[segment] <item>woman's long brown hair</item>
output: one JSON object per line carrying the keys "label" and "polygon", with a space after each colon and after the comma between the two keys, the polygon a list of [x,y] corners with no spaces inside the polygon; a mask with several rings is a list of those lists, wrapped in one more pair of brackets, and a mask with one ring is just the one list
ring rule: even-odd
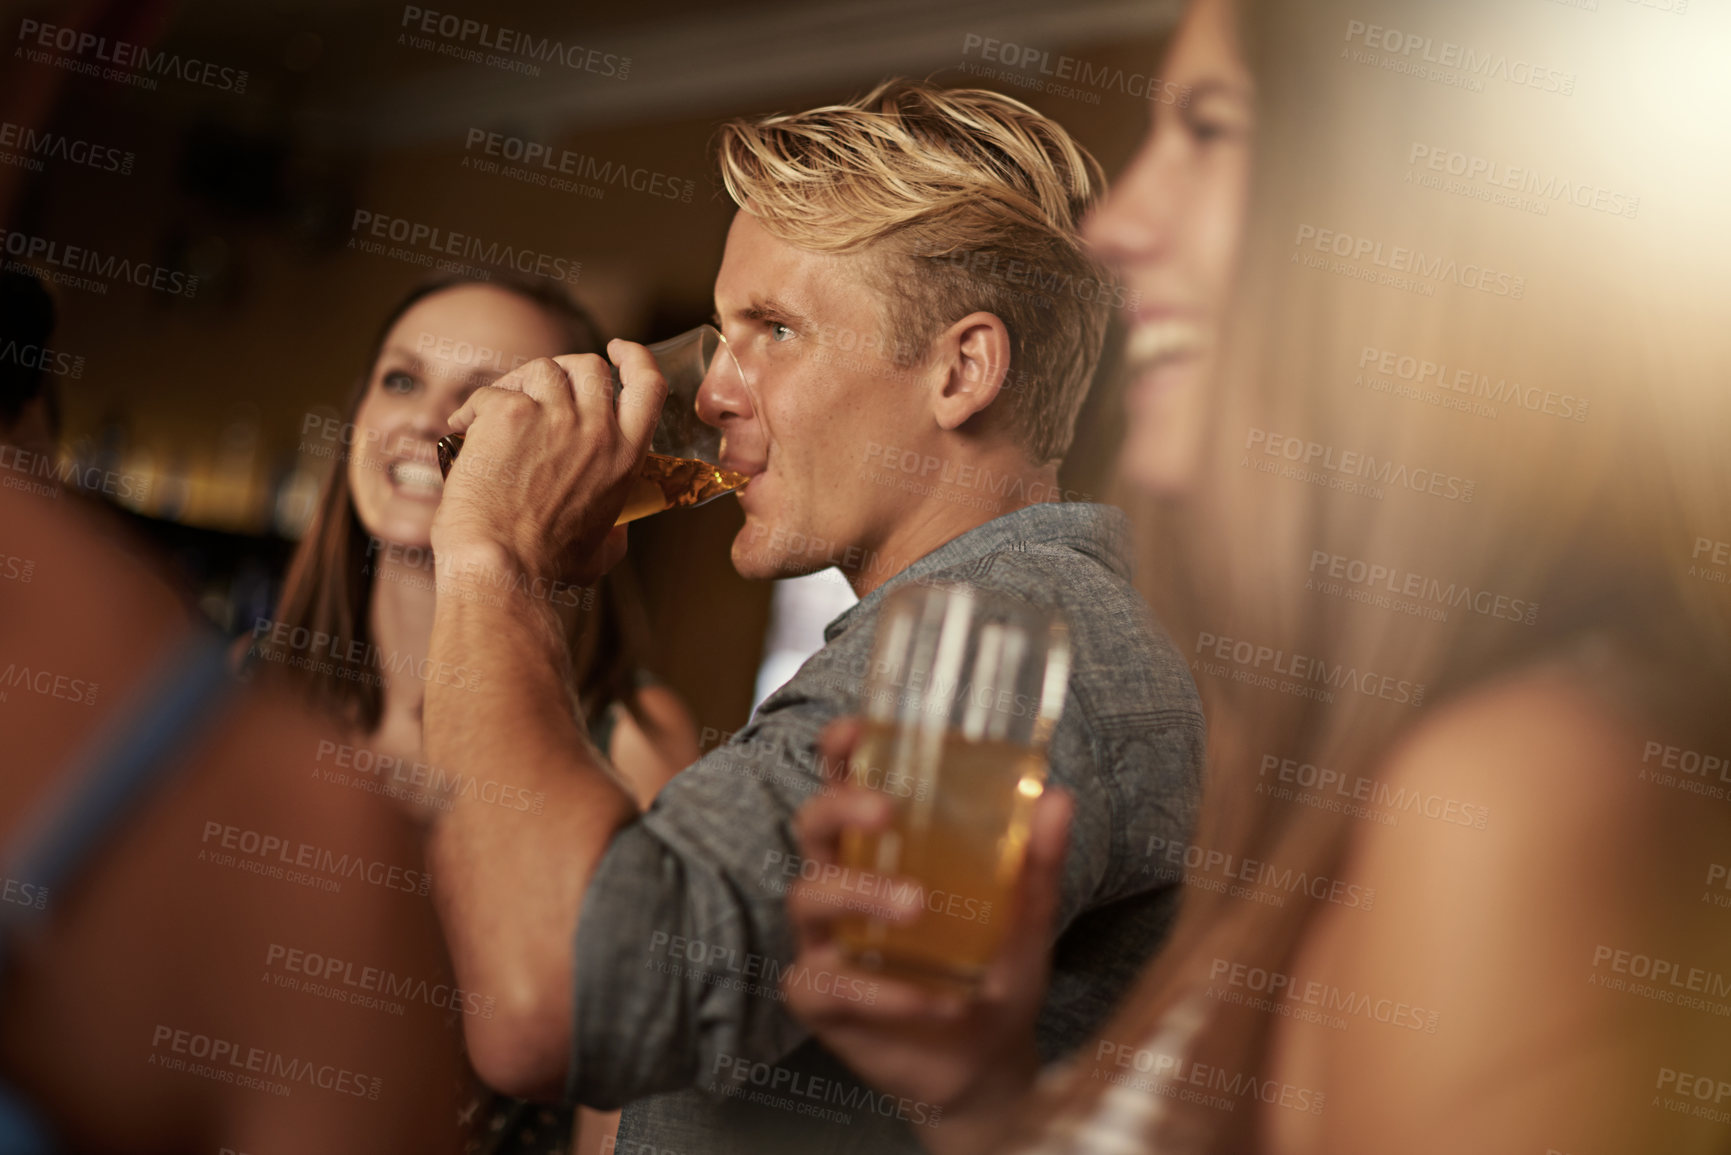
{"label": "woman's long brown hair", "polygon": [[[1731,740],[1731,596],[1690,569],[1701,539],[1731,530],[1731,461],[1713,443],[1728,423],[1726,332],[1699,315],[1711,285],[1665,263],[1692,236],[1724,240],[1724,223],[1703,200],[1678,219],[1638,211],[1632,220],[1551,197],[1543,213],[1425,185],[1412,146],[1446,144],[1537,166],[1567,139],[1577,180],[1612,180],[1626,138],[1553,92],[1472,92],[1382,66],[1379,54],[1342,46],[1353,27],[1432,31],[1474,46],[1498,45],[1502,0],[1468,0],[1441,8],[1406,0],[1239,0],[1237,24],[1259,90],[1255,174],[1234,303],[1209,400],[1208,444],[1192,495],[1175,503],[1130,496],[1145,555],[1139,571],[1164,575],[1145,590],[1191,665],[1210,717],[1209,769],[1195,846],[1305,877],[1351,882],[1359,819],[1291,802],[1257,787],[1271,756],[1382,783],[1391,750],[1437,706],[1508,672],[1559,657],[1656,727],[1713,750]],[[1284,974],[1325,903],[1290,892],[1278,908],[1192,884],[1171,939],[1102,1033],[1111,1043],[1142,1048],[1177,1005],[1206,992],[1216,958]],[[1206,1021],[1183,1058],[1238,1077],[1265,1079],[1274,1013],[1205,999]],[[1161,1152],[1263,1150],[1256,1101],[1229,1112],[1168,1098]],[[1036,1114],[1061,1133],[1088,1116],[1120,1072],[1089,1046]],[[1329,580],[1334,557],[1385,567],[1460,594],[1406,599],[1446,616],[1376,603],[1376,591]],[[1255,684],[1253,660],[1222,660],[1204,636],[1284,654],[1290,693]],[[1694,186],[1700,151],[1679,143],[1627,193]],[[1557,20],[1546,58],[1589,59],[1591,25]]]}
{"label": "woman's long brown hair", "polygon": [[[272,626],[329,639],[314,653],[271,642],[266,632],[252,649],[260,671],[284,680],[314,704],[368,734],[378,727],[383,711],[383,677],[371,661],[370,606],[376,569],[370,558],[383,545],[371,539],[356,516],[346,463],[340,458],[322,490],[314,515],[291,560]],[[591,727],[617,702],[634,714],[639,664],[647,650],[648,619],[627,560],[614,569],[594,590],[569,591],[570,600],[581,605],[570,636],[574,687]],[[537,307],[564,332],[566,352],[595,353],[604,345],[598,328],[586,310],[557,289],[543,282],[503,278],[488,280],[458,276],[427,281],[399,300],[380,325],[362,372],[347,401],[343,419],[351,429],[390,331],[413,306],[437,294],[468,285],[486,285],[517,295]]]}

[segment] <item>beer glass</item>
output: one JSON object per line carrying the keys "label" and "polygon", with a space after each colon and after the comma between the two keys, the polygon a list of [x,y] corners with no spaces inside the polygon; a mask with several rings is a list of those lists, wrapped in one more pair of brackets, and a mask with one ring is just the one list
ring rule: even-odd
{"label": "beer glass", "polygon": [[[647,453],[616,524],[622,524],[672,508],[695,507],[744,487],[748,476],[719,466],[721,431],[700,421],[696,411],[697,393],[710,374],[732,374],[735,380],[742,380],[738,365],[721,331],[706,323],[647,348],[667,381],[668,392]],[[452,433],[437,441],[437,454],[442,475],[447,477],[464,444],[464,434]],[[616,367],[611,367],[615,397],[622,387]]]}
{"label": "beer glass", "polygon": [[1020,876],[1034,803],[1044,791],[1046,750],[1064,704],[1070,663],[1069,631],[1060,613],[966,585],[907,584],[891,591],[881,608],[862,705],[863,733],[849,764],[851,780],[891,797],[895,818],[883,832],[846,831],[839,847],[847,885],[868,902],[912,881],[922,908],[915,922],[897,925],[864,914],[850,914],[837,922],[836,939],[846,955],[860,965],[928,986],[973,990],[1001,943],[1006,906]]}

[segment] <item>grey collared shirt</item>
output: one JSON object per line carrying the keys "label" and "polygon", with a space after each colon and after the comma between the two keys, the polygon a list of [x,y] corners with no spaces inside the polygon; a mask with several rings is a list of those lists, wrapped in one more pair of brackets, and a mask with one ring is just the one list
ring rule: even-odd
{"label": "grey collared shirt", "polygon": [[1050,780],[1075,796],[1075,814],[1063,880],[1052,979],[1036,1030],[1043,1059],[1070,1052],[1096,1030],[1167,933],[1179,899],[1173,874],[1155,869],[1148,848],[1188,844],[1199,800],[1205,723],[1187,666],[1131,586],[1125,517],[1110,506],[1064,503],[1033,505],[993,520],[947,543],[895,575],[826,627],[826,646],[764,702],[747,726],[667,784],[647,814],[614,836],[585,895],[576,943],[575,1006],[568,1095],[592,1107],[626,1106],[616,1149],[623,1155],[713,1155],[717,1153],[918,1151],[911,1129],[940,1121],[930,1105],[876,1094],[859,1083],[785,1011],[781,983],[808,983],[869,1002],[871,985],[797,970],[784,896],[802,868],[789,820],[823,780],[815,742],[829,720],[856,712],[878,611],[886,592],[905,581],[963,581],[1062,610],[1070,623],[1073,658],[1064,711],[1049,748]]}

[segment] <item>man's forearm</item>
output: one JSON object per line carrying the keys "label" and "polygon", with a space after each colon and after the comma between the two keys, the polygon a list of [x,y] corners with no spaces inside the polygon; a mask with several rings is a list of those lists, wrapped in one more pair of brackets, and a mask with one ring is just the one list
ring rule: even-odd
{"label": "man's forearm", "polygon": [[433,670],[426,689],[423,734],[428,759],[456,789],[451,810],[437,821],[428,846],[434,893],[460,986],[496,999],[493,1020],[468,1024],[472,1060],[483,1077],[504,1091],[550,1093],[562,1090],[572,1021],[573,943],[584,892],[613,834],[636,817],[635,803],[594,750],[573,714],[564,675],[569,659],[557,617],[545,601],[516,591],[518,583],[475,576],[511,572],[502,557],[450,568],[464,576],[447,580],[443,559],[430,655]]}

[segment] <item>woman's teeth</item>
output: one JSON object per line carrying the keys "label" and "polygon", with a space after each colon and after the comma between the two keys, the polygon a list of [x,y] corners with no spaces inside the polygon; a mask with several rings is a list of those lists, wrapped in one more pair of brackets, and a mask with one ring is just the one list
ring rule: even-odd
{"label": "woman's teeth", "polygon": [[1139,325],[1129,333],[1126,349],[1126,361],[1131,371],[1139,371],[1159,362],[1200,352],[1206,348],[1208,335],[1204,327],[1191,320],[1172,318],[1146,322]]}
{"label": "woman's teeth", "polygon": [[414,461],[393,461],[387,468],[387,473],[393,484],[402,489],[415,490],[435,494],[442,492],[443,480],[436,466]]}

